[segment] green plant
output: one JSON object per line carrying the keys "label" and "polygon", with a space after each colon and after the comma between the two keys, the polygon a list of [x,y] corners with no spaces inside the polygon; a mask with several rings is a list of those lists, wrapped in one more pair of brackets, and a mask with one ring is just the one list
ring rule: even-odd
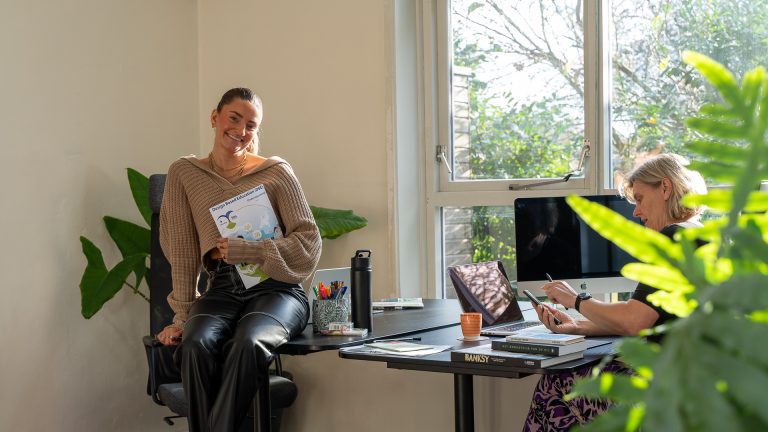
{"label": "green plant", "polygon": [[[124,258],[111,269],[107,269],[101,250],[90,240],[84,236],[80,237],[82,250],[88,261],[80,282],[81,300],[81,313],[85,319],[89,319],[124,286],[129,287],[136,294],[148,301],[147,295],[141,292],[139,288],[143,279],[148,278],[150,270],[146,262],[150,249],[150,229],[127,221],[109,216],[104,216],[103,220],[109,234]],[[148,178],[134,169],[128,168],[127,175],[133,198],[147,226],[151,224],[151,213],[148,200]],[[132,284],[128,279],[132,272],[135,276]]]}
{"label": "green plant", "polygon": [[[90,240],[84,236],[79,237],[87,263],[80,282],[81,302],[81,313],[85,319],[89,319],[124,286],[129,288],[136,294],[149,301],[149,297],[140,290],[141,282],[149,279],[150,269],[146,262],[150,252],[150,228],[107,215],[103,219],[108,232],[123,257],[113,268],[108,269],[100,249]],[[322,239],[334,239],[349,232],[365,227],[368,221],[350,210],[341,210],[310,206]],[[133,169],[127,168],[128,180],[134,201],[148,227],[151,223],[151,212],[148,199],[149,182],[146,176]],[[133,281],[128,279],[134,274]]]}
{"label": "green plant", "polygon": [[[723,216],[705,222],[703,228],[691,228],[679,232],[675,242],[656,232],[633,224],[609,210],[575,196],[569,197],[569,203],[591,227],[642,262],[625,266],[621,274],[661,289],[648,299],[680,317],[666,328],[663,344],[649,343],[639,338],[624,338],[619,349],[621,358],[635,370],[634,376],[599,374],[577,384],[571,396],[607,397],[617,403],[612,409],[585,426],[583,430],[715,431],[730,430],[768,430],[768,412],[765,408],[764,392],[768,384],[768,296],[768,193],[756,191],[761,180],[768,178],[768,143],[765,138],[768,125],[768,76],[762,66],[746,72],[740,84],[726,68],[708,57],[692,52],[684,52],[684,61],[698,70],[719,93],[723,101],[702,106],[697,117],[690,118],[686,124],[700,137],[688,145],[689,151],[702,156],[691,165],[705,176],[733,186],[731,190],[717,189],[706,194],[685,197],[683,202],[704,204]],[[697,248],[696,239],[704,240],[706,244]]]}

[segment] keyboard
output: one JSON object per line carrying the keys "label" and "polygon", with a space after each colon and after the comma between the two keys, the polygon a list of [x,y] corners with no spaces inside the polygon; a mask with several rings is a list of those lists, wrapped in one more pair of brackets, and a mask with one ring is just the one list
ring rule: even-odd
{"label": "keyboard", "polygon": [[503,333],[508,334],[525,329],[526,328],[542,325],[542,323],[538,321],[523,321],[492,327],[487,329],[483,329],[482,333],[487,331],[491,334],[501,334]]}

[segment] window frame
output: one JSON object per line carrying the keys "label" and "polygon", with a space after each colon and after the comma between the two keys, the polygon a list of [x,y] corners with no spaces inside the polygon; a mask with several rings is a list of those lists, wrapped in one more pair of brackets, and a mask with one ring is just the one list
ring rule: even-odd
{"label": "window frame", "polygon": [[541,181],[545,179],[516,179],[492,180],[451,181],[445,162],[439,156],[441,149],[446,149],[453,135],[451,70],[452,56],[452,35],[450,29],[450,0],[423,0],[421,30],[422,55],[420,69],[423,73],[423,86],[422,107],[424,111],[425,172],[428,185],[424,199],[427,270],[426,279],[429,297],[444,298],[444,245],[442,219],[442,208],[447,207],[492,206],[512,206],[515,199],[522,197],[604,194],[616,193],[615,189],[606,188],[610,164],[610,124],[608,120],[611,82],[610,64],[602,50],[608,44],[607,20],[601,19],[602,11],[610,9],[607,2],[583,2],[584,13],[585,123],[585,138],[591,145],[589,158],[585,166],[583,178],[575,178],[565,182],[530,188],[510,190],[509,185],[521,186]]}
{"label": "window frame", "polygon": [[[425,82],[435,84],[424,87],[434,89],[434,94],[426,94],[426,100],[436,100],[435,118],[437,143],[432,147],[430,161],[437,165],[438,192],[490,192],[517,193],[509,190],[509,186],[521,187],[551,178],[525,179],[471,180],[452,180],[447,168],[452,162],[442,160],[440,153],[452,159],[451,144],[453,133],[453,120],[451,116],[452,98],[452,40],[450,6],[451,0],[435,0],[434,16],[423,24],[424,32],[430,32],[433,43],[435,64],[431,67],[425,67]],[[608,30],[598,31],[607,20],[600,19],[601,9],[609,10],[604,2],[583,2],[584,26],[584,65],[585,83],[584,96],[585,140],[589,140],[591,147],[590,156],[582,177],[571,179],[567,182],[535,187],[536,191],[551,193],[558,191],[581,194],[595,193],[599,190],[603,193],[609,191],[603,187],[606,177],[603,171],[610,158],[610,152],[603,149],[610,136],[603,125],[609,126],[609,122],[603,119],[609,108],[607,104],[597,104],[604,94],[610,91],[610,65],[599,56],[601,46],[607,46]],[[608,77],[604,84],[597,80],[601,76]]]}

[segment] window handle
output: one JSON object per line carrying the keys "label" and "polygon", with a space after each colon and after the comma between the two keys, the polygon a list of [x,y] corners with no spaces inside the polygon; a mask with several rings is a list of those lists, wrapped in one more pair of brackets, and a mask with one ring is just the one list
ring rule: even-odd
{"label": "window handle", "polygon": [[584,168],[585,163],[590,156],[591,144],[590,140],[586,139],[585,138],[576,169],[570,172],[560,179],[547,180],[543,181],[519,185],[511,184],[508,187],[509,190],[527,190],[533,187],[537,187],[557,183],[569,181],[572,176],[581,172]]}
{"label": "window handle", "polygon": [[444,146],[438,145],[436,149],[436,160],[438,163],[442,161],[446,167],[447,170],[449,174],[453,173],[452,169],[449,164],[445,155],[444,148]]}
{"label": "window handle", "polygon": [[576,169],[569,174],[575,174],[580,172],[583,170],[585,162],[590,157],[591,143],[589,139],[585,139],[583,145],[580,156],[578,164]]}

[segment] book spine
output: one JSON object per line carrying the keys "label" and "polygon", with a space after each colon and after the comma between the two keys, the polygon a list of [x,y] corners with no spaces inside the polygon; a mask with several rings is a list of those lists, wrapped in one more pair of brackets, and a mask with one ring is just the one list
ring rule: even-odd
{"label": "book spine", "polygon": [[510,357],[471,353],[451,352],[451,361],[480,364],[484,364],[496,366],[518,367],[541,368],[541,362],[536,360]]}
{"label": "book spine", "polygon": [[531,338],[523,337],[518,335],[514,335],[514,338],[507,337],[506,342],[520,343],[539,344],[562,345],[566,345],[574,342],[565,342],[561,340],[548,340],[536,338]]}
{"label": "book spine", "polygon": [[527,343],[522,343],[503,341],[492,341],[492,349],[499,350],[532,354],[538,354],[552,356],[560,356],[560,350],[556,347],[549,345],[542,345]]}

